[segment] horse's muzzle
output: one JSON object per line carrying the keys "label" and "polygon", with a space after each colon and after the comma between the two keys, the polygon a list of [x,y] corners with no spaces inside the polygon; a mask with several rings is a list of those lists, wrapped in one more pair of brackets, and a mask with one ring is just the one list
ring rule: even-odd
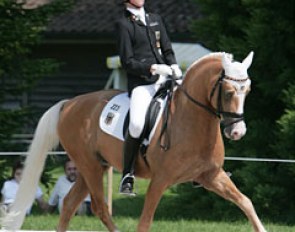
{"label": "horse's muzzle", "polygon": [[[229,139],[234,140],[238,140],[242,138],[246,133],[246,125],[244,121],[239,121],[241,122],[234,123],[224,128],[224,135]],[[225,120],[228,122],[229,119]]]}

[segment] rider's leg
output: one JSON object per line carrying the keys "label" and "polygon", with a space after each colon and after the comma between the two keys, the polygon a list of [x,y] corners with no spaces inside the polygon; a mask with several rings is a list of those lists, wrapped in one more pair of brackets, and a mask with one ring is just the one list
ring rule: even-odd
{"label": "rider's leg", "polygon": [[148,109],[150,103],[153,97],[156,92],[157,87],[154,85],[147,85],[143,86],[136,87],[132,92],[130,106],[130,120],[129,129],[125,139],[123,156],[124,158],[124,163],[123,176],[120,185],[120,190],[119,188],[120,193],[128,195],[134,195],[133,191],[134,177],[134,165],[141,141],[140,137],[143,130],[145,121],[146,113]]}
{"label": "rider's leg", "polygon": [[125,139],[123,151],[123,172],[122,179],[120,184],[119,191],[122,194],[133,196],[136,195],[133,193],[134,175],[134,166],[136,158],[136,156],[139,150],[141,140],[138,138],[133,138],[128,131],[125,137]]}
{"label": "rider's leg", "polygon": [[134,89],[132,92],[130,104],[130,120],[129,129],[130,135],[134,138],[139,138],[143,130],[147,111],[151,101],[156,92],[156,87],[153,83],[153,85],[150,85],[140,86]]}

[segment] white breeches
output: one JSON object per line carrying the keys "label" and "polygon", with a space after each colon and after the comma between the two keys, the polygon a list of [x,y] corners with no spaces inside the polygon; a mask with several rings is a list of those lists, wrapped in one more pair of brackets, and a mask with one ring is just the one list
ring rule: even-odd
{"label": "white breeches", "polygon": [[[160,87],[162,83],[166,82],[166,77],[164,76],[160,76],[159,80],[155,83],[150,85],[145,85],[134,88],[131,94],[130,105],[130,118],[129,131],[130,135],[134,138],[139,138],[144,128],[146,116],[147,111],[151,101],[154,96]],[[182,80],[177,80],[178,84],[181,84]]]}
{"label": "white breeches", "polygon": [[137,86],[139,87],[134,88],[131,94],[130,105],[130,118],[129,131],[130,135],[134,138],[139,138],[144,128],[146,114],[151,101],[153,97],[162,84],[166,81],[166,77],[164,76],[160,76],[157,82],[153,84],[149,85]]}
{"label": "white breeches", "polygon": [[134,138],[139,138],[142,132],[144,127],[146,114],[151,101],[153,97],[159,88],[161,86],[157,84],[152,84],[150,85],[139,86],[135,88],[134,88],[131,94],[130,105],[130,118],[129,131],[130,135]]}

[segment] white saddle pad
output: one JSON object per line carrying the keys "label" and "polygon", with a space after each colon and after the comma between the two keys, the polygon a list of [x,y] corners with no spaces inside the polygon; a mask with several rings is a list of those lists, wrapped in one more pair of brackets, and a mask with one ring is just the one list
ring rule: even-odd
{"label": "white saddle pad", "polygon": [[[123,129],[126,116],[129,110],[130,102],[130,100],[127,93],[122,93],[112,98],[107,104],[104,108],[101,114],[99,121],[99,125],[102,130],[106,133],[122,141],[124,141]],[[149,136],[149,140],[144,143],[148,143],[151,139],[155,131],[157,125],[162,115],[166,99],[164,100],[158,99],[160,100],[158,100],[161,105],[161,107],[155,124]]]}

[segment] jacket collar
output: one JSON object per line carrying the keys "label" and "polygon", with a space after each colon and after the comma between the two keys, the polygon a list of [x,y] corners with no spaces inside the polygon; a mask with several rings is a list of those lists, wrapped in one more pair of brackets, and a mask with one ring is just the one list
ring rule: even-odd
{"label": "jacket collar", "polygon": [[[125,12],[125,16],[131,20],[129,21],[132,21],[138,24],[138,25],[145,26],[146,26],[147,22],[145,25],[145,23],[141,21],[139,17],[128,10],[126,8]],[[144,12],[144,16],[145,18],[147,13],[145,12]]]}

